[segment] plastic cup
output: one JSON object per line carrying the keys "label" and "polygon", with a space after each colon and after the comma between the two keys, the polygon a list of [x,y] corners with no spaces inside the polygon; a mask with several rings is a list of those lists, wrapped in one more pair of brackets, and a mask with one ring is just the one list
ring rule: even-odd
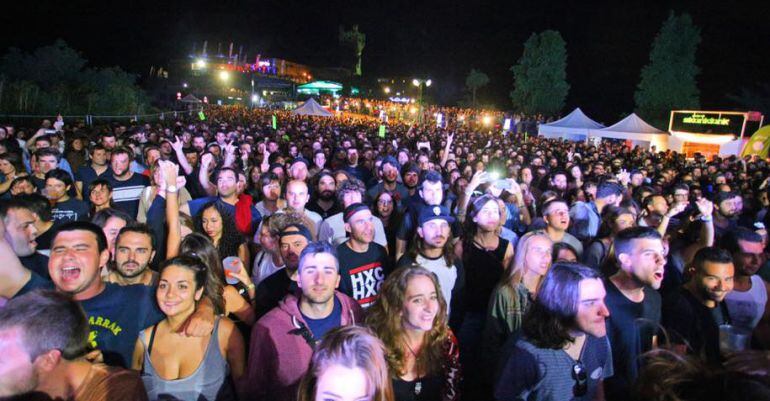
{"label": "plastic cup", "polygon": [[750,330],[730,325],[719,325],[719,342],[720,352],[723,356],[740,351],[743,351],[749,349],[751,334]]}
{"label": "plastic cup", "polygon": [[238,274],[240,271],[240,265],[241,267],[240,259],[236,256],[229,256],[222,261],[223,266],[225,273],[225,277],[227,284],[234,285],[240,282],[236,277],[232,276],[232,274]]}

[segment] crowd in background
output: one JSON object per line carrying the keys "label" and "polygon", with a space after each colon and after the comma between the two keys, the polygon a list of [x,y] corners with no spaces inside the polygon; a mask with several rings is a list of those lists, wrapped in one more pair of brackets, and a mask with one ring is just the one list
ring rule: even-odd
{"label": "crowd in background", "polygon": [[[332,117],[307,117],[290,112],[209,105],[201,112],[152,123],[113,123],[94,127],[61,118],[33,126],[0,125],[0,304],[0,398],[100,400],[543,400],[596,399],[683,400],[770,399],[770,269],[768,241],[768,161],[752,157],[689,157],[672,151],[656,152],[615,142],[592,144],[537,137],[537,118],[512,117],[512,128],[502,130],[503,114],[471,109],[425,107],[425,119],[391,118],[383,135],[376,108],[409,115],[414,105],[343,98],[348,112]],[[449,121],[441,127],[434,119],[440,111]]]}

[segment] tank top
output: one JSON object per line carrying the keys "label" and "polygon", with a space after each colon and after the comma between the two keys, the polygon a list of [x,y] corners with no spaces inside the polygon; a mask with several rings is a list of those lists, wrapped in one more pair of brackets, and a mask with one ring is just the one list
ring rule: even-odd
{"label": "tank top", "polygon": [[747,291],[738,291],[734,290],[727,295],[725,299],[725,303],[728,309],[731,320],[734,325],[751,331],[755,329],[762,317],[768,300],[765,283],[761,277],[755,274],[751,276],[751,288]]}
{"label": "tank top", "polygon": [[504,269],[502,264],[509,242],[503,238],[499,238],[499,243],[496,249],[489,251],[478,247],[474,242],[472,247],[464,251],[463,266],[465,267],[466,283],[465,291],[466,295],[468,312],[486,313],[492,292],[501,278]]}
{"label": "tank top", "polygon": [[149,353],[154,340],[154,332],[157,325],[151,329],[152,333],[150,337],[149,346],[146,340],[146,330],[140,331],[140,337],[145,349],[142,375],[142,379],[150,401],[163,400],[196,401],[235,400],[234,392],[228,379],[229,375],[229,365],[219,349],[218,333],[219,317],[215,321],[214,328],[202,361],[195,371],[190,376],[174,380],[165,380],[158,375],[151,362]]}

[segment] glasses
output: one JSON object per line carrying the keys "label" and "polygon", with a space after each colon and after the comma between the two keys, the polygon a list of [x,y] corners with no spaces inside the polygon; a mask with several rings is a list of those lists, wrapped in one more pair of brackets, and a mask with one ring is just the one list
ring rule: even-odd
{"label": "glasses", "polygon": [[584,366],[581,361],[577,361],[572,368],[572,377],[575,382],[573,389],[573,395],[576,397],[580,397],[584,396],[587,392],[588,388],[587,383],[587,374]]}

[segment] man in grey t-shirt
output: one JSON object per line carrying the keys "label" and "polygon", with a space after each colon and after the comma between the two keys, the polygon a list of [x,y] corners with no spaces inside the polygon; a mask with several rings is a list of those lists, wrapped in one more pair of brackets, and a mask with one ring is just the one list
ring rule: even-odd
{"label": "man in grey t-shirt", "polygon": [[575,263],[557,263],[549,271],[544,278],[536,298],[523,318],[521,337],[514,343],[507,344],[501,372],[495,388],[495,399],[501,401],[525,399],[530,400],[592,400],[603,393],[603,380],[613,375],[611,350],[606,335],[605,319],[610,315],[604,301],[606,293],[599,273],[592,269]]}

